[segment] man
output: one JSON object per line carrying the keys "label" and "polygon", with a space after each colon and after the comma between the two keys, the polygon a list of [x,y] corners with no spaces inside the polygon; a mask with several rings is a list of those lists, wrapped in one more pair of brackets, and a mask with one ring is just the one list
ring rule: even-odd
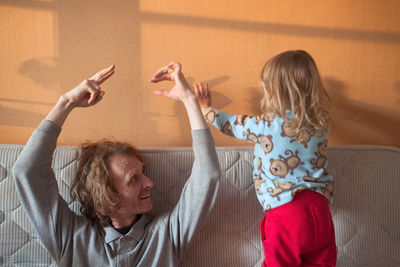
{"label": "man", "polygon": [[[60,266],[176,266],[194,235],[204,222],[214,204],[218,189],[220,177],[220,171],[213,140],[202,114],[196,97],[191,90],[183,74],[179,63],[173,62],[156,72],[150,81],[155,83],[166,80],[176,83],[171,90],[159,90],[154,93],[181,101],[185,106],[191,125],[195,158],[191,175],[176,206],[170,211],[153,218],[145,214],[152,209],[151,195],[152,181],[143,174],[143,164],[138,153],[130,146],[116,142],[111,142],[111,147],[123,146],[112,153],[112,149],[102,155],[106,166],[103,171],[91,163],[99,156],[98,144],[90,144],[86,147],[97,148],[81,156],[80,166],[73,185],[77,198],[81,201],[84,216],[80,216],[71,211],[59,193],[54,173],[51,167],[52,157],[61,128],[69,113],[77,107],[90,107],[100,102],[104,95],[100,85],[114,74],[114,65],[102,70],[70,91],[64,94],[34,132],[14,166],[13,171],[17,192],[27,215],[48,251]],[[106,188],[114,197],[102,199],[99,195],[98,187]]]}

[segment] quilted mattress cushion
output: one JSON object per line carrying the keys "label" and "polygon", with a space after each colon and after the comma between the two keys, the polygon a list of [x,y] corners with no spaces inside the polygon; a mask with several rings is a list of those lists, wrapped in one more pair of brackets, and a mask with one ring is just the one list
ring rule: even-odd
{"label": "quilted mattress cushion", "polygon": [[[400,266],[400,198],[398,192],[400,188],[400,149],[385,147],[350,147],[330,147],[328,155],[329,169],[336,179],[335,190],[335,201],[331,208],[336,229],[336,238],[338,250],[338,266]],[[263,215],[262,209],[256,198],[251,177],[252,163],[252,147],[217,148],[222,171],[222,180],[221,189],[216,205],[205,226],[196,237],[180,266],[260,266],[264,257],[259,232],[259,224]],[[0,145],[0,266],[56,266],[55,262],[48,254],[26,217],[17,197],[11,172],[12,166],[23,147],[18,145]],[[190,174],[193,158],[192,150],[184,147],[174,149],[141,149],[147,161],[146,173],[154,182],[153,200],[154,206],[153,215],[170,208],[177,202],[186,179]],[[58,182],[60,193],[73,211],[78,212],[79,204],[70,200],[69,188],[77,166],[76,158],[76,147],[57,147],[53,166]]]}

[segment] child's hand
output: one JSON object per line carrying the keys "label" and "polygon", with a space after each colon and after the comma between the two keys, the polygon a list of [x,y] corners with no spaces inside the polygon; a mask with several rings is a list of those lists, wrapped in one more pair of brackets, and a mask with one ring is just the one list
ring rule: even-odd
{"label": "child's hand", "polygon": [[203,114],[206,109],[211,107],[211,96],[209,92],[208,85],[206,82],[204,85],[201,83],[194,83],[195,93],[198,99],[200,106],[202,110]]}

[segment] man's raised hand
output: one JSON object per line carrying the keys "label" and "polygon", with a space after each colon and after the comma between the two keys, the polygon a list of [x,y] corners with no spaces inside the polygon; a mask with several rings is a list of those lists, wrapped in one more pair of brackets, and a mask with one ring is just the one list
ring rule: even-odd
{"label": "man's raised hand", "polygon": [[115,73],[115,65],[110,66],[101,70],[88,79],[85,80],[73,89],[64,94],[64,96],[69,102],[73,107],[85,107],[92,106],[98,103],[103,97],[105,93],[101,88],[100,85]]}
{"label": "man's raised hand", "polygon": [[155,83],[162,81],[171,81],[175,83],[175,84],[170,91],[164,89],[156,90],[154,93],[158,95],[162,95],[165,96],[182,101],[185,101],[189,97],[194,95],[189,86],[181,70],[181,64],[177,62],[173,61],[157,71],[150,80],[150,82]]}

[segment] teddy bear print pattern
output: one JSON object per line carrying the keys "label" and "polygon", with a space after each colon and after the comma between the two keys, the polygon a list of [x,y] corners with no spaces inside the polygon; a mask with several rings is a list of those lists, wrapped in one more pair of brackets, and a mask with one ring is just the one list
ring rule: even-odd
{"label": "teddy bear print pattern", "polygon": [[225,134],[254,144],[253,180],[257,197],[260,203],[266,211],[289,202],[292,200],[296,193],[308,189],[314,190],[322,194],[330,200],[333,198],[333,191],[334,179],[328,172],[326,168],[327,164],[327,145],[328,147],[327,135],[321,136],[311,133],[305,129],[296,133],[294,121],[290,120],[293,116],[288,110],[286,115],[290,119],[285,122],[282,118],[269,116],[232,115],[215,109],[210,109],[205,116],[206,120]]}

